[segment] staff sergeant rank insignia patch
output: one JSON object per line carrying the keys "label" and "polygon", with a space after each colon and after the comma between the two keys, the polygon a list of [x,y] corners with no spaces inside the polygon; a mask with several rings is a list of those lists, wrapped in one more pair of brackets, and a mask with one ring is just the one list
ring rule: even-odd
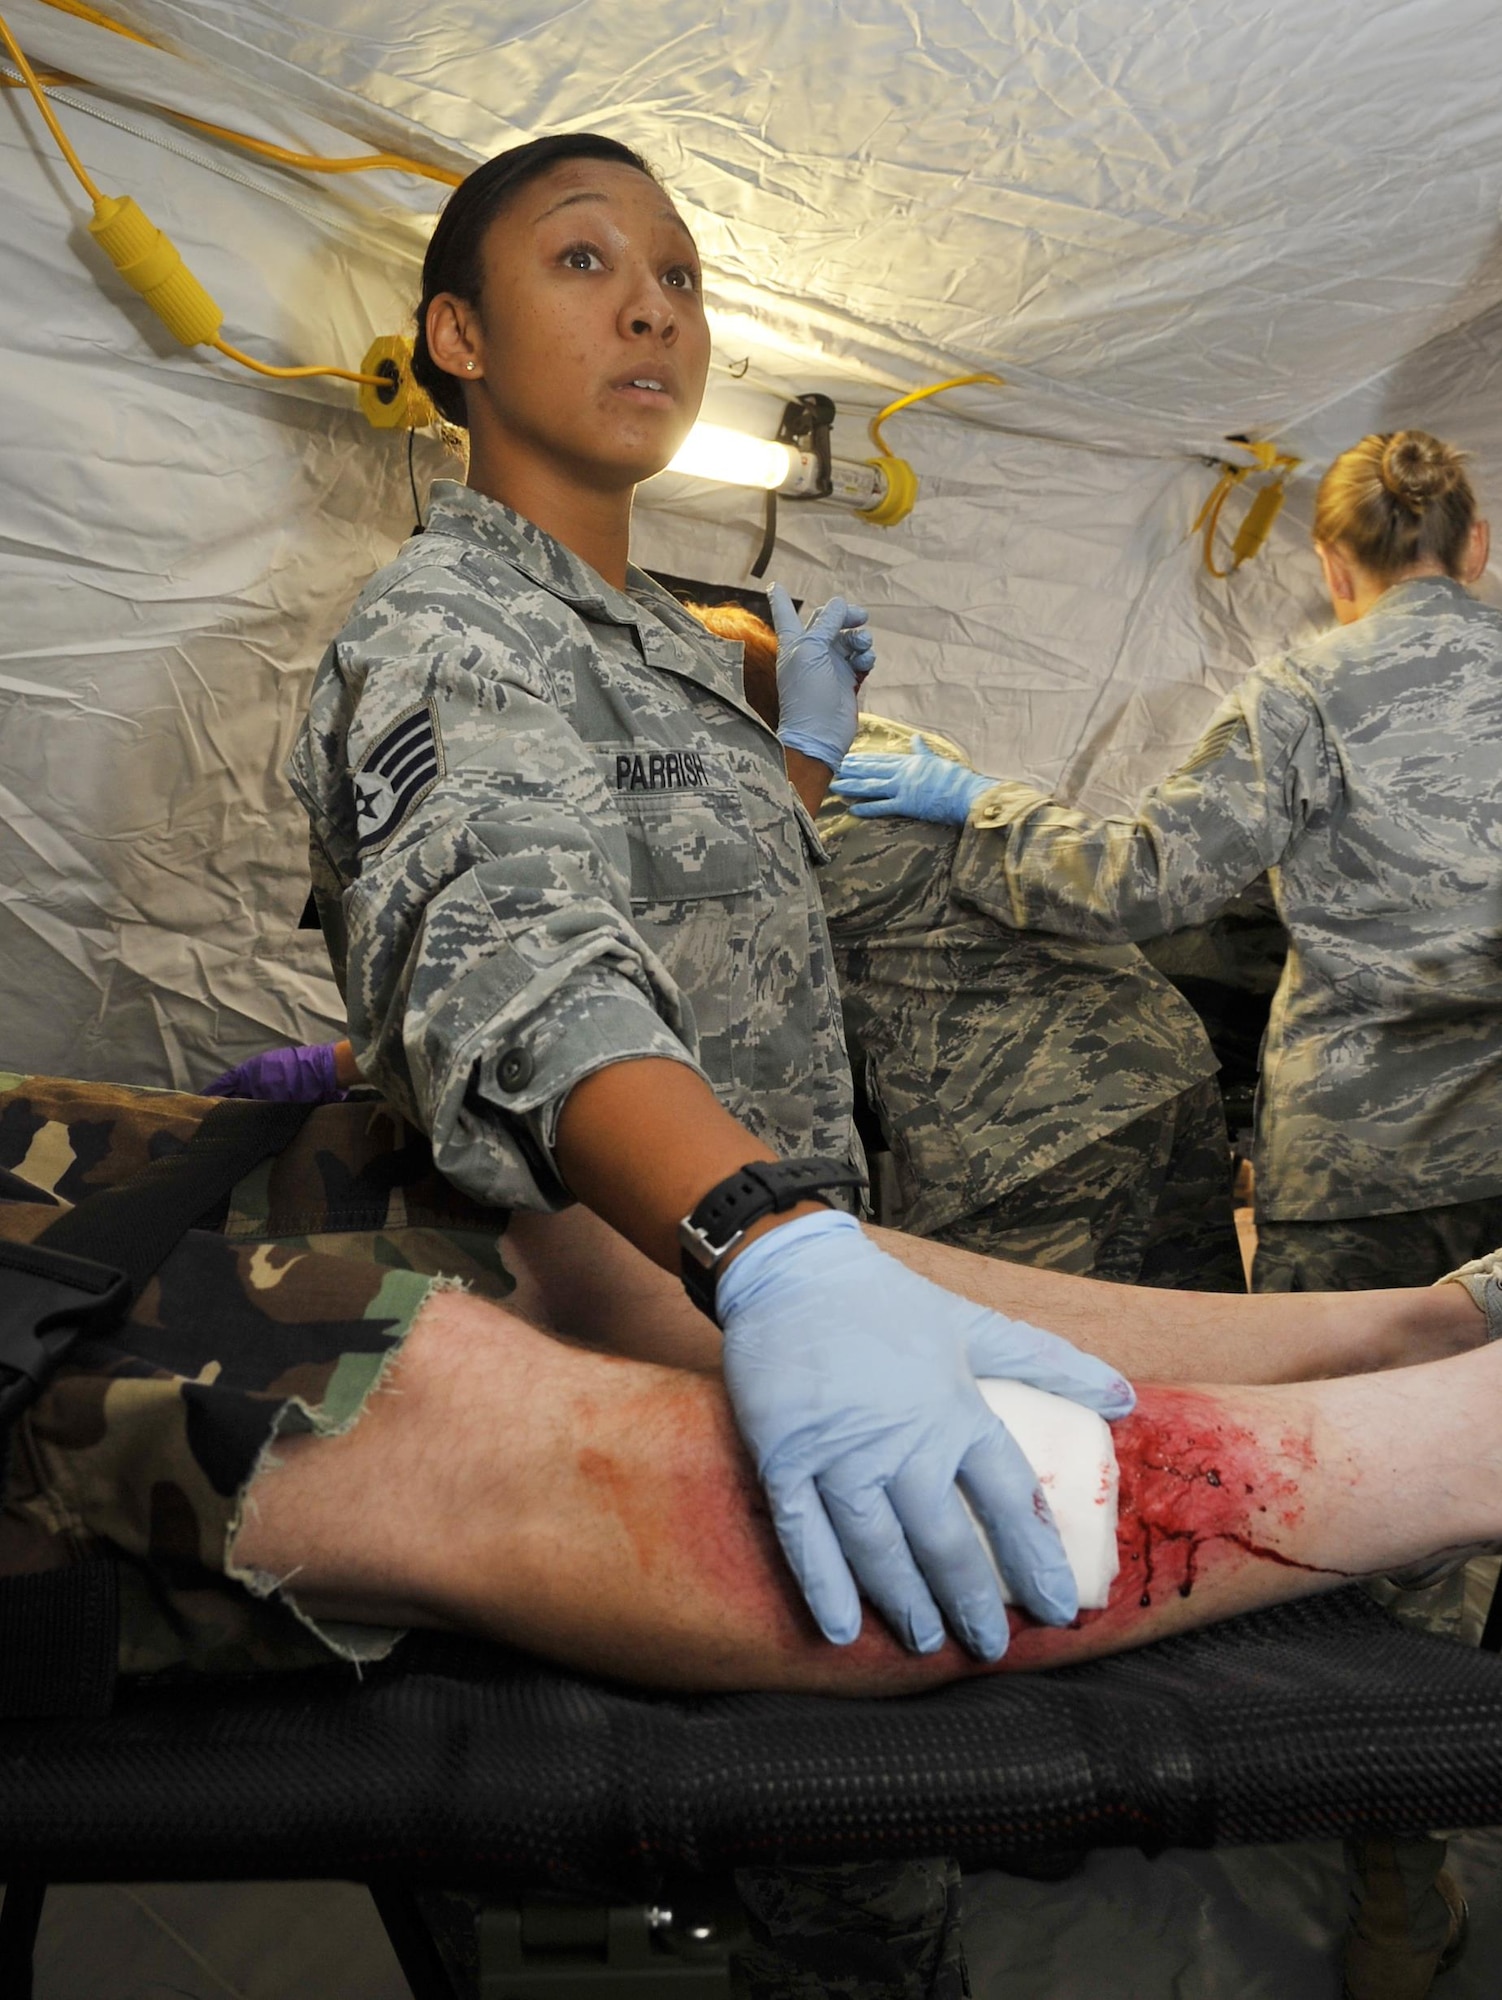
{"label": "staff sergeant rank insignia patch", "polygon": [[362,854],[384,843],[441,776],[444,766],[432,705],[427,701],[394,724],[371,749],[353,775],[358,849]]}

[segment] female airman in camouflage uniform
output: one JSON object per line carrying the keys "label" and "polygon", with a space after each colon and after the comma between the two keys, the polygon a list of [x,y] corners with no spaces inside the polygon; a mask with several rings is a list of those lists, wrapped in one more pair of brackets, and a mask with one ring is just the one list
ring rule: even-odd
{"label": "female airman in camouflage uniform", "polygon": [[[320,667],[290,777],[311,818],[313,884],[361,1071],[430,1138],[436,1165],[462,1192],[492,1207],[550,1212],[577,1198],[655,1263],[677,1270],[685,1218],[749,1163],[808,1158],[849,1179],[859,1150],[810,816],[855,730],[855,690],[872,661],[862,613],[837,598],[804,629],[780,599],[782,722],[775,736],[746,704],[738,660],[627,560],[632,487],[669,462],[697,412],[708,367],[708,340],[693,239],[642,161],[614,142],[584,136],[521,147],[474,173],[445,208],[426,259],[414,368],[444,414],[470,432],[468,484],[437,487],[425,531],[370,583]],[[976,1310],[893,1264],[849,1214],[810,1198],[753,1222],[721,1255],[709,1287],[724,1334],[724,1374],[789,1559],[828,1638],[849,1644],[863,1622],[856,1580],[914,1650],[941,1648],[945,1618],[978,1654],[999,1656],[1009,1635],[994,1572],[960,1499],[958,1478],[1022,1600],[1050,1623],[1072,1618],[1078,1596],[1036,1475],[980,1397],[976,1371],[1019,1374],[1120,1416],[1132,1395],[1114,1371],[1037,1331]],[[952,1937],[953,1870],[939,1864],[938,1920]]]}
{"label": "female airman in camouflage uniform", "polygon": [[[836,599],[805,628],[779,595],[781,727],[773,734],[745,701],[738,650],[717,640],[628,560],[632,488],[669,460],[698,410],[709,345],[692,237],[638,158],[588,135],[519,148],[474,173],[445,208],[426,260],[415,367],[444,410],[470,430],[468,484],[438,484],[426,528],[367,587],[321,664],[289,775],[311,818],[314,888],[362,1073],[431,1140],[436,1166],[468,1196],[494,1207],[555,1211],[576,1197],[658,1264],[678,1270],[683,1217],[747,1163],[810,1156],[847,1176],[858,1149],[830,950],[814,872],[823,855],[809,815],[855,731],[855,689],[872,661],[862,613]],[[1050,1621],[1073,1615],[1075,1588],[1034,1476],[975,1388],[977,1359],[1121,1414],[1131,1393],[1114,1373],[1052,1338],[990,1316],[978,1323],[940,1289],[899,1306],[897,1277],[852,1217],[809,1199],[749,1225],[714,1274],[727,1377],[795,1569],[828,1636],[853,1640],[861,1618],[854,1578],[921,1651],[943,1644],[942,1607],[980,1653],[1003,1651],[1008,1631],[994,1576],[958,1497],[957,1473],[1025,1600]],[[811,1313],[821,1381],[800,1392]],[[947,1343],[960,1361],[953,1375],[933,1365]]]}
{"label": "female airman in camouflage uniform", "polygon": [[[995,782],[969,802],[955,869],[956,887],[1005,923],[1093,939],[1150,937],[1206,918],[1266,869],[1292,945],[1267,1030],[1254,1150],[1259,1248],[1253,1283],[1261,1289],[1354,1289],[1430,1282],[1456,1261],[1483,1253],[1502,1232],[1502,927],[1498,918],[1502,866],[1502,614],[1469,594],[1487,564],[1488,537],[1458,453],[1423,432],[1370,436],[1336,460],[1320,486],[1314,535],[1340,629],[1267,660],[1232,692],[1185,765],[1145,794],[1131,818],[1100,818],[1062,806],[1022,782]],[[921,792],[924,774],[911,759],[849,761],[836,786],[860,814],[902,811],[901,792]]]}
{"label": "female airman in camouflage uniform", "polygon": [[[1429,1283],[1460,1260],[1481,1256],[1502,1232],[1502,928],[1498,917],[1502,859],[1502,614],[1468,594],[1487,564],[1488,534],[1457,452],[1424,432],[1367,436],[1327,471],[1316,504],[1314,538],[1340,629],[1262,664],[1229,697],[1185,765],[1147,793],[1131,819],[1095,819],[1013,781],[979,789],[945,815],[962,823],[955,884],[1003,922],[1091,939],[1148,938],[1206,919],[1265,870],[1291,944],[1266,1034],[1254,1145],[1258,1245],[1252,1280],[1259,1291],[1362,1290]],[[1351,2000],[1423,1994],[1458,1918],[1436,1870],[1444,1847],[1426,1841],[1357,1852],[1362,1918],[1347,1948]],[[921,758],[851,759],[835,785],[859,815],[924,814],[924,797],[942,795]],[[1377,1951],[1365,1933],[1373,1924],[1393,1948]]]}

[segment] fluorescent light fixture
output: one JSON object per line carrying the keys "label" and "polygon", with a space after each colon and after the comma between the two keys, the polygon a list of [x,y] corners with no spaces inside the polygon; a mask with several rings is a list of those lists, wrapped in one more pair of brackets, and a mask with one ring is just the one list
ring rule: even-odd
{"label": "fluorescent light fixture", "polygon": [[666,470],[727,484],[774,490],[783,486],[793,468],[797,454],[786,444],[750,436],[718,424],[697,422]]}
{"label": "fluorescent light fixture", "polygon": [[811,394],[787,403],[780,440],[769,440],[709,422],[696,423],[666,470],[723,484],[753,488],[784,499],[832,501],[885,528],[905,518],[917,499],[918,481],[910,466],[883,448],[880,459],[861,462],[832,458],[828,438],[836,409],[827,397]]}

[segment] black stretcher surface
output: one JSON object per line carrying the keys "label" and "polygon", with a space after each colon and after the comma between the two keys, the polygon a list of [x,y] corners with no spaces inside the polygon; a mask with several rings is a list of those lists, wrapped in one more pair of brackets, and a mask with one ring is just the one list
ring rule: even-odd
{"label": "black stretcher surface", "polygon": [[1065,1671],[974,1680],[917,1698],[882,1701],[758,1695],[686,1699],[643,1695],[471,1643],[416,1637],[361,1684],[328,1674],[127,1688],[108,1719],[0,1724],[0,1871],[56,1880],[336,1877],[641,1898],[686,1875],[719,1875],[741,1863],[947,1852],[976,1867],[1061,1849],[1267,1842],[1364,1830],[1502,1824],[1502,1659],[1397,1627],[1359,1592],[1348,1590]]}

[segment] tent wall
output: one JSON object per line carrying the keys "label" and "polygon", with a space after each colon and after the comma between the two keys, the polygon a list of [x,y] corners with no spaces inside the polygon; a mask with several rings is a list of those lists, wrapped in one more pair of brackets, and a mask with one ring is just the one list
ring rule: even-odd
{"label": "tent wall", "polygon": [[[888,532],[830,506],[784,504],[774,574],[801,598],[842,591],[869,604],[881,653],[872,706],[957,735],[989,769],[1029,773],[1100,806],[1119,806],[1187,748],[1238,673],[1321,615],[1307,535],[1313,476],[1332,451],[1373,425],[1423,421],[1474,446],[1483,485],[1502,493],[1499,366],[1502,53],[1482,0],[1314,8],[1284,0],[1213,18],[1186,5],[1031,0],[997,19],[953,1],[724,9],[589,0],[571,10],[458,0],[438,13],[389,0],[122,1],[117,12],[171,47],[143,49],[28,0],[4,10],[34,54],[110,90],[66,93],[68,128],[103,185],[135,194],[226,308],[228,335],[269,359],[357,362],[372,335],[404,324],[435,188],[391,174],[323,183],[251,162],[144,107],[161,101],[327,153],[394,144],[458,167],[532,131],[589,123],[641,145],[659,162],[704,245],[716,348],[709,412],[772,430],[784,395],[822,388],[840,404],[836,450],[865,457],[864,419],[893,394],[946,373],[990,366],[1009,380],[896,418],[889,435],[924,480],[917,512]],[[306,888],[303,821],[279,774],[319,652],[357,590],[412,525],[405,440],[368,429],[340,384],[267,384],[171,343],[86,237],[86,206],[19,92],[0,93],[0,427],[7,474],[0,488],[0,993],[7,1064],[187,1086],[266,1041],[328,1033],[340,1014],[317,936],[294,929]],[[1267,554],[1228,584],[1206,578],[1190,531],[1222,437],[1253,429],[1307,459]],[[664,479],[642,495],[636,554],[652,567],[739,585],[761,537],[755,497]],[[454,464],[426,437],[413,456],[419,487]]]}
{"label": "tent wall", "polygon": [[[79,193],[10,91],[0,103],[0,423],[6,475],[0,486],[0,718],[0,999],[5,1065],[184,1086],[213,1075],[221,1052],[321,1034],[339,1009],[319,937],[295,929],[306,891],[305,829],[279,775],[323,643],[361,582],[411,525],[404,439],[370,432],[345,388],[271,384],[181,351],[104,263],[81,226]],[[411,256],[376,255],[315,197],[294,209],[264,191],[253,168],[228,181],[161,147],[185,142],[159,120],[137,119],[143,139],[75,113],[76,141],[105,187],[133,192],[227,309],[229,330],[264,329],[292,356],[340,358],[395,322],[413,287]]]}

